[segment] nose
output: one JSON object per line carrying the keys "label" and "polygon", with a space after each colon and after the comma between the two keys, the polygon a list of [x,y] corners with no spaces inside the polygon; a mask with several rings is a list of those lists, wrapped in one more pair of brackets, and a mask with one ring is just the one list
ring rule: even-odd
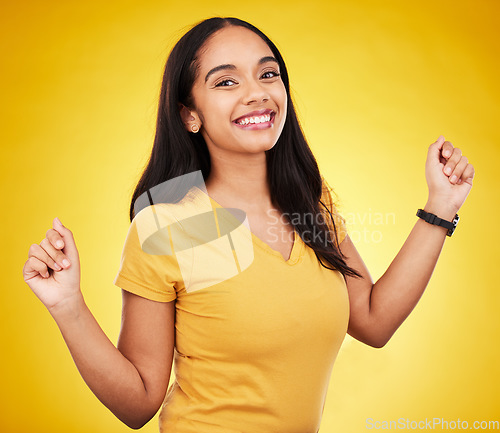
{"label": "nose", "polygon": [[254,103],[259,103],[268,101],[270,97],[265,87],[265,85],[257,80],[248,80],[243,98],[243,103],[247,105]]}

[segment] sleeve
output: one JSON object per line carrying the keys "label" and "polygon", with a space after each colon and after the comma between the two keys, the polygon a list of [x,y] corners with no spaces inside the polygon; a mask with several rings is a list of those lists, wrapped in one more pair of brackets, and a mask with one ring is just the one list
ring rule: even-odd
{"label": "sleeve", "polygon": [[[335,225],[337,238],[339,244],[343,241],[348,233],[347,228],[346,222],[345,218],[341,215],[333,199],[333,194],[335,194],[322,175],[322,195],[321,200],[332,214]],[[325,210],[325,217],[332,231],[333,231],[333,226],[331,223],[330,215]]]}
{"label": "sleeve", "polygon": [[[119,270],[113,282],[117,286],[127,291],[151,300],[162,302],[168,302],[176,299],[177,295],[175,287],[175,270],[178,266],[175,256],[170,254],[171,248],[168,236],[156,227],[154,216],[153,205],[140,211],[132,221],[128,231],[122,253]],[[150,248],[153,243],[154,248]]]}

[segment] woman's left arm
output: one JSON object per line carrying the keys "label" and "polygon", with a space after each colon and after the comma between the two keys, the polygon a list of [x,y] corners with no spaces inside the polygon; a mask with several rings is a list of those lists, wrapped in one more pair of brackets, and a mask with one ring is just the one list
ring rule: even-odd
{"label": "woman's left arm", "polygon": [[[360,341],[377,348],[383,347],[414,308],[428,284],[446,238],[447,228],[430,224],[419,218],[401,249],[384,274],[374,283],[364,263],[348,235],[339,246],[346,257],[346,263],[357,270],[363,275],[362,279],[346,277],[350,305],[349,334]],[[423,210],[448,221],[452,220],[464,202],[472,187],[474,169],[460,150],[440,136],[437,141],[429,146],[426,164],[426,176],[429,192],[428,200]]]}

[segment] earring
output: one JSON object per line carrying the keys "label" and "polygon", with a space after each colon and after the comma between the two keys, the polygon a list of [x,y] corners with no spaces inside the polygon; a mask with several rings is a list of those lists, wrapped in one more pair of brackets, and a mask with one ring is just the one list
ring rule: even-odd
{"label": "earring", "polygon": [[199,130],[199,128],[197,124],[193,124],[191,128],[191,130],[193,133],[197,133]]}

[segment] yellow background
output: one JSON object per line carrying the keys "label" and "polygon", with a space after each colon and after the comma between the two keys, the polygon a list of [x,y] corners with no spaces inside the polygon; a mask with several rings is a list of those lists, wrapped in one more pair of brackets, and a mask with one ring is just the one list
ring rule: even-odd
{"label": "yellow background", "polygon": [[[3,205],[1,231],[3,275],[0,302],[2,392],[0,430],[7,432],[129,432],[94,396],[79,375],[55,323],[21,277],[30,244],[40,242],[56,216],[73,231],[80,252],[83,292],[90,309],[115,344],[120,326],[121,290],[113,285],[129,223],[128,214],[130,195],[150,152],[162,67],[172,45],[195,22],[214,15],[241,17],[262,29],[277,45],[287,62],[294,96],[304,130],[322,170],[340,197],[344,214],[351,216],[348,228],[375,281],[384,273],[416,222],[415,210],[425,205],[427,195],[424,168],[428,145],[442,134],[467,156],[477,171],[473,189],[459,213],[461,220],[453,237],[447,239],[428,288],[412,314],[383,349],[373,349],[347,337],[334,368],[320,432],[356,433],[366,431],[366,418],[377,420],[441,418],[448,420],[500,420],[498,229],[499,96],[500,36],[498,19],[500,8],[498,1],[276,1],[272,2],[130,1],[20,1],[5,3],[0,19],[1,168]],[[376,214],[393,216],[383,224],[368,218]],[[156,417],[142,431],[158,432]]]}

